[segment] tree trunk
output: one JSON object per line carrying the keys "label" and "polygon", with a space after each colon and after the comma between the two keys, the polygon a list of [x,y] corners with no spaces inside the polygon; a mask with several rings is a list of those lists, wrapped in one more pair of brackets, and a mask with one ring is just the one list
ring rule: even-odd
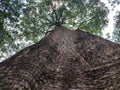
{"label": "tree trunk", "polygon": [[119,90],[120,88],[120,45],[113,43],[109,41],[82,31],[80,30],[71,31],[67,29],[64,27],[56,27],[50,34],[38,42],[38,43],[24,49],[0,64],[0,90]]}

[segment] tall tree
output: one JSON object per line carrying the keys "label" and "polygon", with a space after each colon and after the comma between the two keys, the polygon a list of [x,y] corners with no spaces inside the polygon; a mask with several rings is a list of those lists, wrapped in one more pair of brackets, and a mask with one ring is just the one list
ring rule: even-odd
{"label": "tall tree", "polygon": [[114,43],[103,39],[99,37],[90,34],[77,29],[77,30],[73,31],[69,30],[64,27],[60,26],[59,27],[57,26],[50,34],[41,40],[37,43],[31,46],[24,49],[15,55],[0,64],[0,90],[119,90],[120,86],[120,45]]}
{"label": "tall tree", "polygon": [[[12,26],[10,26],[14,29],[10,30],[13,32],[12,35],[14,42],[11,42],[14,44],[9,43],[9,47],[12,51],[12,48],[18,48],[15,50],[18,50],[24,47],[23,43],[18,42],[21,41],[26,41],[31,40],[32,42],[33,43],[38,42],[43,35],[50,30],[53,29],[56,24],[61,24],[66,27],[75,29],[76,28],[80,28],[87,31],[100,36],[101,35],[102,35],[101,31],[103,27],[107,24],[107,18],[108,10],[102,2],[99,1],[101,0],[86,0],[88,1],[82,0],[57,0],[59,1],[53,0],[44,0],[38,1],[30,0],[26,0],[26,3],[24,8],[27,9],[22,11],[24,13],[22,17],[21,15],[20,22],[16,24],[12,24]],[[13,28],[14,26],[15,28]],[[6,49],[8,49],[7,47]]]}
{"label": "tall tree", "polygon": [[[0,89],[3,90],[61,90],[101,90],[119,90],[120,86],[120,46],[111,42],[98,37],[86,32],[84,32],[78,29],[73,31],[68,29],[62,26],[70,28],[74,28],[78,27],[79,28],[84,29],[95,34],[100,31],[106,22],[106,10],[103,4],[96,0],[89,0],[85,1],[81,0],[68,0],[56,2],[53,0],[46,0],[38,2],[34,2],[34,0],[30,0],[30,3],[26,3],[26,7],[25,7],[27,11],[24,11],[24,16],[20,18],[21,22],[19,27],[21,31],[20,32],[20,36],[25,38],[27,40],[32,40],[36,43],[40,34],[48,32],[51,28],[55,27],[55,29],[51,31],[42,39],[37,43],[24,49],[8,59],[0,63]],[[96,32],[91,31],[96,29]],[[71,25],[73,26],[69,26],[69,22]]]}

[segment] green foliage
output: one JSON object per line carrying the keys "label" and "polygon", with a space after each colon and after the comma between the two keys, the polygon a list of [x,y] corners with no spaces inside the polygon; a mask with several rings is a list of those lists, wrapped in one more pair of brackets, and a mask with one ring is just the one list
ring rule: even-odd
{"label": "green foliage", "polygon": [[[114,15],[114,22],[115,20],[114,26],[113,37],[112,35],[113,40],[117,43],[120,43],[120,12],[117,12],[115,17]],[[108,0],[109,2],[109,4],[110,2],[113,7],[113,9],[118,5],[120,4],[120,0]]]}
{"label": "green foliage", "polygon": [[118,12],[115,18],[116,23],[115,24],[115,28],[113,32],[113,38],[115,42],[120,43],[120,12]]}
{"label": "green foliage", "polygon": [[1,41],[0,46],[7,42],[7,43],[12,40],[12,36],[11,36],[9,31],[7,31],[6,23],[7,25],[9,21],[11,23],[12,23],[16,21],[18,21],[18,17],[19,17],[21,13],[21,9],[23,4],[24,3],[20,2],[20,0],[0,0],[0,43]]}
{"label": "green foliage", "polygon": [[[27,36],[26,38],[33,41],[40,40],[36,37],[38,37],[42,34],[40,33],[44,33],[51,29],[52,27],[60,25],[63,25],[69,28],[80,28],[89,32],[100,35],[101,33],[102,28],[106,25],[107,21],[107,18],[108,10],[103,3],[102,3],[98,0],[86,0],[88,1],[82,0],[57,0],[59,1],[53,0],[44,0],[40,2],[36,2],[30,3],[27,5],[27,11],[24,13],[26,13],[22,19],[21,25],[23,29],[23,35]],[[34,40],[35,39],[37,40]]]}
{"label": "green foliage", "polygon": [[[117,11],[116,14],[116,16],[114,16],[114,22],[115,20],[114,27],[113,36],[112,37],[113,41],[120,44],[120,11]],[[109,2],[109,4],[110,2],[113,7],[113,11],[115,7],[119,5],[120,5],[120,0],[108,0]]]}
{"label": "green foliage", "polygon": [[[34,43],[38,41],[44,36],[46,32],[50,31],[53,27],[62,25],[67,27],[70,28],[74,28],[72,29],[78,28],[82,29],[97,35],[101,35],[102,34],[101,31],[103,27],[107,24],[107,18],[108,10],[102,2],[99,1],[101,0],[26,0],[26,3],[21,2],[22,0],[7,0],[2,1],[0,0],[0,5],[1,3],[0,10],[0,24],[0,28],[5,28],[2,30],[0,30],[0,36],[1,40],[0,47],[1,48],[0,51],[2,51],[4,52],[9,50],[9,52],[17,51],[26,46],[25,41],[29,41],[30,42],[26,44],[29,45],[30,43]],[[4,10],[4,6],[5,7],[8,6],[7,9]]]}
{"label": "green foliage", "polygon": [[[13,33],[12,28],[14,28],[13,25],[18,24],[13,22],[17,22],[19,21],[19,17],[22,12],[23,8],[22,8],[24,5],[21,0],[0,0],[0,52],[6,52],[11,51],[10,47],[11,48],[15,47],[14,41],[13,43],[15,36],[14,38],[14,34],[16,31],[15,29]],[[3,55],[0,55],[1,58]],[[10,26],[12,27],[9,27]]]}

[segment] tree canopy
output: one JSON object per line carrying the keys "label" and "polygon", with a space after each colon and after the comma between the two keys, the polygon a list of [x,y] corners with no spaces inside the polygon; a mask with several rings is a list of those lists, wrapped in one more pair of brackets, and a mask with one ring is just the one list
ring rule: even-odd
{"label": "tree canopy", "polygon": [[[0,23],[2,23],[0,27],[0,47],[1,57],[3,57],[5,55],[1,52],[4,52],[9,53],[18,51],[26,46],[36,42],[38,41],[47,33],[54,27],[57,26],[62,25],[70,29],[73,28],[75,29],[80,28],[80,29],[91,33],[97,35],[102,36],[102,34],[101,30],[106,26],[108,21],[107,17],[109,12],[108,8],[106,7],[104,3],[103,3],[99,0],[39,0],[6,0],[0,0]],[[28,41],[27,42],[27,43],[24,42]]]}
{"label": "tree canopy", "polygon": [[[23,8],[22,7],[24,6],[24,2],[23,4],[22,0],[0,0],[0,57],[4,55],[3,54],[2,52],[7,51],[5,52],[9,52],[11,46],[11,49],[13,45],[14,47],[14,44],[13,40],[14,40],[13,34],[15,30],[13,31],[12,32],[11,28],[15,28],[10,25],[14,23],[14,22],[18,22],[19,20],[19,18],[22,13]],[[10,26],[12,27],[9,27]]]}

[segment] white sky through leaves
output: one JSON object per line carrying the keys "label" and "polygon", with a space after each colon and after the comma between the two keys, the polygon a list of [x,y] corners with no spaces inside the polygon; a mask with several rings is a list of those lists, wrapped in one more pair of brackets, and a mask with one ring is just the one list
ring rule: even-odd
{"label": "white sky through leaves", "polygon": [[114,28],[114,16],[115,16],[117,11],[120,11],[120,5],[116,5],[116,8],[115,6],[113,10],[113,5],[112,7],[110,3],[108,3],[108,0],[100,0],[106,4],[106,7],[110,8],[109,9],[109,13],[108,17],[109,21],[107,26],[103,29],[103,34],[106,39],[108,37],[105,35],[110,35],[110,40],[112,40],[112,35]]}

